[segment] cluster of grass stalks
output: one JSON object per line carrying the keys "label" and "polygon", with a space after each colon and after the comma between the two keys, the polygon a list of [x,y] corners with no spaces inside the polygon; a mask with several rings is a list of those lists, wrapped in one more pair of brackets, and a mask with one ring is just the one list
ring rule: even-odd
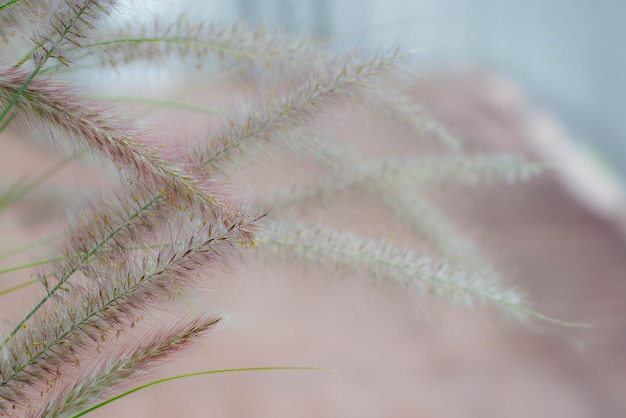
{"label": "cluster of grass stalks", "polygon": [[[312,39],[302,39],[237,22],[229,26],[208,25],[184,16],[155,19],[146,24],[123,22],[109,18],[119,3],[114,0],[13,0],[0,3],[0,130],[17,132],[22,139],[49,143],[69,156],[55,168],[31,182],[18,180],[2,192],[0,203],[4,209],[31,192],[59,167],[76,158],[96,157],[96,164],[116,167],[103,173],[119,179],[115,185],[84,197],[80,209],[70,208],[65,234],[47,239],[45,257],[24,266],[6,267],[2,273],[36,266],[34,279],[1,291],[2,297],[37,285],[37,299],[17,320],[2,324],[0,347],[0,414],[8,416],[79,416],[115,393],[117,388],[213,330],[221,319],[217,313],[185,309],[184,296],[210,282],[216,269],[231,271],[251,257],[310,266],[425,293],[471,307],[486,304],[522,320],[534,317],[551,320],[530,309],[517,291],[507,287],[470,242],[462,237],[426,193],[429,185],[526,181],[543,168],[514,155],[465,154],[463,144],[424,112],[409,93],[415,77],[402,51],[340,53]],[[97,88],[84,82],[87,73],[114,66],[117,75],[136,62],[173,67],[171,76],[194,78],[224,74],[242,79],[258,90],[244,109],[216,115],[220,122],[183,146],[167,147],[142,126],[142,120],[123,117],[128,102],[214,113],[209,109],[166,98],[96,95]],[[375,114],[407,129],[416,144],[428,142],[419,158],[379,158],[343,141],[317,122],[346,103],[362,114]],[[309,221],[305,214],[356,198],[381,205],[429,248],[424,254],[386,240],[377,240]],[[314,168],[306,179],[249,196],[231,185],[251,164],[275,151],[304,160]]]}

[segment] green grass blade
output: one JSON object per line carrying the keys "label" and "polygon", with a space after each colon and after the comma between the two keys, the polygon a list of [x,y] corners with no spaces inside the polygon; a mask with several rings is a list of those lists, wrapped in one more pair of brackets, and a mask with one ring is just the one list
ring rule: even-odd
{"label": "green grass blade", "polygon": [[21,0],[11,0],[1,5],[0,6],[0,10],[1,10],[11,5],[20,1]]}
{"label": "green grass blade", "polygon": [[303,367],[280,366],[276,367],[262,367],[242,368],[224,369],[205,371],[178,375],[166,378],[156,380],[129,390],[121,394],[102,402],[79,413],[72,417],[75,418],[83,416],[108,404],[132,394],[155,385],[167,382],[191,377],[214,374],[235,372],[254,371],[287,370],[302,370],[325,371],[329,371],[336,373],[334,370],[326,368],[316,367]]}
{"label": "green grass blade", "polygon": [[9,205],[13,200],[14,202],[13,196],[15,196],[23,186],[23,185],[27,180],[27,176],[25,175],[13,183],[5,192],[0,195],[0,210]]}
{"label": "green grass blade", "polygon": [[23,253],[37,247],[56,240],[62,237],[64,233],[58,233],[53,235],[52,235],[35,242],[15,248],[0,255],[0,260],[2,260],[18,254]]}
{"label": "green grass blade", "polygon": [[4,290],[0,291],[0,297],[8,294],[26,287],[35,284],[39,281],[35,279],[31,279],[33,280],[30,280]]}
{"label": "green grass blade", "polygon": [[171,100],[157,99],[133,96],[114,96],[99,95],[91,97],[98,100],[113,101],[119,101],[133,103],[144,104],[156,107],[166,107],[192,111],[199,113],[209,114],[217,116],[222,116],[221,113],[216,110],[205,107],[193,105],[181,102]]}
{"label": "green grass blade", "polygon": [[25,179],[18,181],[4,196],[0,197],[0,210],[18,200],[42,184],[53,175],[75,159],[77,157],[73,155],[62,160],[46,171],[29,183],[23,186]]}
{"label": "green grass blade", "polygon": [[7,128],[13,120],[15,118],[15,114],[11,114],[2,124],[0,127],[0,133],[7,129]]}
{"label": "green grass blade", "polygon": [[48,264],[57,261],[63,260],[64,257],[60,257],[62,256],[56,258],[44,259],[32,262],[11,267],[2,269],[0,269],[0,275],[19,270],[25,269],[36,266]]}

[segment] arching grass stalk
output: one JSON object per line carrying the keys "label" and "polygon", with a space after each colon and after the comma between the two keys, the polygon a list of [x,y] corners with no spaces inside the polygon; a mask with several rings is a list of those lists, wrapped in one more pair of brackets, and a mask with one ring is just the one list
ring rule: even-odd
{"label": "arching grass stalk", "polygon": [[[82,51],[86,49],[128,44],[132,45],[147,44],[168,44],[198,47],[223,53],[227,53],[237,57],[252,59],[256,57],[246,53],[232,49],[221,47],[211,43],[179,38],[138,38],[130,39],[118,39],[82,45],[77,51]],[[69,68],[66,66],[59,64],[43,69],[42,74],[52,73],[56,73],[62,68]],[[86,52],[73,58],[74,61],[78,62],[86,58],[93,58],[92,52]]]}
{"label": "arching grass stalk", "polygon": [[103,407],[111,403],[130,395],[157,385],[177,380],[208,375],[227,373],[231,373],[257,371],[326,371],[338,374],[335,370],[327,368],[319,367],[289,366],[268,366],[266,367],[252,367],[242,368],[222,369],[205,371],[183,374],[155,380],[146,384],[136,387],[91,407],[77,414],[72,416],[72,418],[78,418]]}
{"label": "arching grass stalk", "polygon": [[442,260],[434,260],[430,257],[416,257],[410,249],[397,247],[391,241],[366,239],[351,233],[321,228],[311,228],[301,225],[292,225],[285,222],[272,224],[261,237],[259,249],[270,250],[265,253],[286,262],[297,262],[331,268],[341,273],[359,276],[366,276],[378,283],[393,283],[410,291],[419,291],[432,294],[438,297],[470,307],[486,303],[518,317],[530,316],[563,326],[574,327],[589,327],[589,324],[562,321],[540,313],[526,306],[518,292],[503,287],[488,274],[461,268]]}
{"label": "arching grass stalk", "polygon": [[[73,51],[79,55],[74,59],[79,60],[86,58],[100,58],[100,65],[116,67],[121,64],[139,60],[154,61],[177,54],[184,60],[196,59],[196,66],[202,66],[209,56],[208,52],[214,52],[215,58],[223,63],[233,61],[243,64],[261,63],[265,66],[275,66],[279,68],[302,68],[302,61],[307,59],[311,62],[328,61],[331,54],[315,40],[310,38],[295,38],[284,33],[271,33],[262,25],[254,27],[241,20],[232,25],[221,25],[209,24],[205,21],[191,21],[184,13],[171,20],[163,21],[159,18],[146,24],[136,24],[131,27],[121,27],[117,30],[112,30],[95,42],[85,43],[85,52],[78,48]],[[136,47],[143,44],[145,48]]]}
{"label": "arching grass stalk", "polygon": [[[25,375],[38,378],[28,380],[27,386],[35,386],[54,378],[54,372],[47,365],[52,364],[69,366],[77,361],[76,353],[92,341],[105,341],[108,333],[120,334],[133,325],[157,303],[168,300],[197,281],[194,269],[200,266],[210,266],[221,262],[238,245],[252,245],[255,223],[259,220],[240,213],[238,218],[225,218],[209,226],[201,219],[195,219],[187,247],[182,248],[172,247],[141,255],[136,262],[118,266],[113,272],[109,261],[93,264],[84,272],[89,278],[89,283],[68,283],[65,292],[57,292],[54,298],[47,298],[53,303],[45,305],[37,313],[36,321],[6,343],[7,351],[1,367],[0,400],[5,399],[15,406],[19,400],[26,400],[23,383]],[[0,407],[7,407],[6,403],[0,403]],[[180,216],[188,218],[189,212]]]}
{"label": "arching grass stalk", "polygon": [[343,101],[366,92],[370,81],[380,77],[392,76],[401,58],[399,50],[381,53],[369,59],[363,59],[356,53],[331,61],[321,68],[310,71],[299,83],[295,89],[280,97],[271,99],[246,114],[237,114],[227,121],[223,130],[208,137],[206,141],[198,144],[188,157],[193,173],[210,177],[220,172],[225,172],[229,166],[238,164],[250,150],[256,148],[262,149],[273,144],[289,144],[289,139],[295,138],[302,139],[296,134],[303,131],[314,118],[326,106]]}

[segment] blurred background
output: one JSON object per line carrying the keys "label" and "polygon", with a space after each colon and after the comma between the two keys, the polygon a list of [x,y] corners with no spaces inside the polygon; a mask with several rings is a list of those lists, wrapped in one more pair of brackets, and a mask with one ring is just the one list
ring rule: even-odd
{"label": "blurred background", "polygon": [[603,208],[621,205],[623,184],[626,179],[626,119],[622,116],[626,104],[626,83],[622,75],[626,72],[626,56],[621,47],[621,40],[626,34],[623,19],[626,15],[626,2],[581,0],[520,1],[516,0],[281,0],[240,0],[228,2],[213,0],[143,0],[150,6],[164,11],[179,7],[193,10],[216,21],[231,21],[239,17],[255,23],[263,22],[272,27],[280,26],[300,35],[314,34],[322,38],[331,38],[339,47],[368,49],[399,46],[416,52],[415,62],[419,68],[444,70],[477,67],[506,76],[522,89],[535,105],[543,108],[557,119],[564,130],[567,144],[538,144],[576,162],[565,167],[574,186],[583,189],[574,191],[599,203]]}
{"label": "blurred background", "polygon": [[284,26],[290,30],[302,34],[316,33],[320,37],[331,36],[341,44],[352,47],[356,44],[364,47],[398,45],[421,52],[416,61],[423,67],[457,68],[461,66],[478,65],[511,78],[538,104],[547,108],[567,127],[568,137],[607,160],[622,180],[626,178],[626,119],[623,112],[626,107],[626,84],[623,75],[626,71],[626,56],[621,44],[626,34],[623,20],[626,15],[626,1],[564,0],[395,0],[309,0],[305,1],[277,0],[238,0],[238,12],[251,21],[262,21]]}

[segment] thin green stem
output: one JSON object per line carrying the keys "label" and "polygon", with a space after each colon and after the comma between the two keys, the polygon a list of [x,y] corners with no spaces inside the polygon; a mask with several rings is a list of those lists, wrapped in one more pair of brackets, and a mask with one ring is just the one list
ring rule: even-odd
{"label": "thin green stem", "polygon": [[41,69],[42,66],[38,65],[29,76],[16,93],[12,98],[8,104],[0,115],[0,122],[4,119],[13,107],[29,85]]}
{"label": "thin green stem", "polygon": [[27,175],[21,177],[10,186],[5,192],[0,195],[0,209],[2,209],[10,204],[13,200],[13,196],[17,194],[27,180]]}
{"label": "thin green stem", "polygon": [[0,201],[0,210],[21,198],[40,185],[61,169],[74,160],[77,157],[73,155],[62,160],[36,178],[31,182],[22,187],[19,187]]}
{"label": "thin green stem", "polygon": [[4,348],[9,341],[44,304],[49,300],[82,265],[95,254],[109,241],[119,232],[123,229],[136,218],[145,210],[151,206],[164,195],[159,194],[133,214],[121,225],[115,229],[79,260],[77,264],[73,266],[71,270],[61,279],[57,283],[53,288],[47,291],[46,296],[41,299],[37,304],[20,322],[5,339],[0,347],[0,349]]}
{"label": "thin green stem", "polygon": [[242,368],[224,369],[205,371],[178,375],[156,380],[129,390],[121,394],[102,402],[79,413],[73,416],[73,418],[77,418],[85,415],[104,406],[134,393],[158,384],[165,383],[171,381],[192,377],[215,374],[236,372],[255,371],[288,370],[328,371],[336,373],[334,370],[326,368],[316,367],[301,367],[279,366],[277,367],[260,367]]}
{"label": "thin green stem", "polygon": [[86,48],[122,44],[159,43],[181,44],[191,46],[196,46],[228,53],[234,55],[249,58],[254,58],[254,56],[243,52],[228,48],[220,47],[211,43],[191,40],[183,38],[161,38],[158,37],[154,38],[126,38],[100,42],[87,44],[82,47]]}
{"label": "thin green stem", "polygon": [[[226,48],[207,42],[194,41],[182,38],[126,38],[122,39],[119,39],[82,45],[81,48],[93,48],[101,46],[107,46],[123,44],[160,43],[166,43],[191,46],[200,47],[230,54],[235,56],[252,59],[257,59],[260,57],[251,54],[238,51],[234,49]],[[49,67],[43,70],[43,73],[55,72],[58,69],[65,66],[58,64]],[[78,61],[84,58],[91,57],[93,55],[88,53],[74,58],[74,61]]]}
{"label": "thin green stem", "polygon": [[11,267],[2,269],[0,269],[0,275],[19,270],[26,269],[31,267],[43,265],[51,263],[55,261],[60,261],[64,259],[63,255],[55,258],[44,259],[32,262]]}
{"label": "thin green stem", "polygon": [[11,114],[2,124],[0,127],[0,133],[4,132],[8,127],[11,123],[15,117],[15,114]]}
{"label": "thin green stem", "polygon": [[0,10],[1,10],[7,7],[20,1],[21,0],[11,0],[1,5],[0,6]]}
{"label": "thin green stem", "polygon": [[[0,275],[11,272],[29,268],[31,267],[48,264],[57,261],[61,261],[66,258],[62,256],[58,256],[60,257],[44,259],[24,264],[2,269],[0,269]],[[147,246],[132,246],[123,248],[126,251],[134,251],[148,248],[153,249],[158,248],[173,247],[177,245],[180,246],[186,245],[183,243],[168,243],[166,244],[155,244]],[[108,251],[103,249],[102,251]]]}
{"label": "thin green stem", "polygon": [[34,47],[25,54],[23,56],[13,67],[14,68],[19,68],[31,58],[38,48],[36,47]]}
{"label": "thin green stem", "polygon": [[34,248],[56,240],[62,237],[64,233],[58,233],[35,242],[15,248],[7,252],[0,255],[0,260],[8,258],[14,255],[22,253],[30,250]]}
{"label": "thin green stem", "polygon": [[206,107],[198,106],[176,101],[133,96],[119,96],[97,95],[92,97],[97,100],[114,101],[118,101],[143,104],[158,107],[167,107],[174,108],[219,116],[222,116],[218,111]]}
{"label": "thin green stem", "polygon": [[27,281],[9,288],[2,291],[0,291],[0,296],[3,296],[8,294],[26,287],[37,283],[38,281],[37,279],[34,279]]}

